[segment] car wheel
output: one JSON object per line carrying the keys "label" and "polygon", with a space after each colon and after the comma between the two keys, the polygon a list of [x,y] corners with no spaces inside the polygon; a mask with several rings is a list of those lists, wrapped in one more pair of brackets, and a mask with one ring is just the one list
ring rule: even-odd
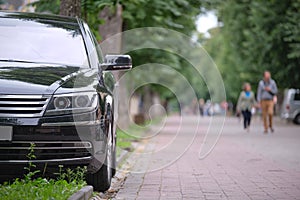
{"label": "car wheel", "polygon": [[116,146],[117,140],[116,133],[114,131],[114,118],[113,111],[109,109],[110,110],[110,114],[108,118],[109,118],[111,123],[110,122],[110,127],[109,134],[110,132],[112,139],[111,137],[112,147],[112,166],[111,164],[112,178],[116,173],[116,169],[117,165],[116,158]]}
{"label": "car wheel", "polygon": [[86,178],[87,184],[91,185],[93,186],[95,191],[103,192],[109,189],[111,184],[112,174],[111,166],[112,162],[112,154],[111,149],[107,149],[107,154],[105,162],[100,169],[100,170],[95,173],[91,174],[88,173]]}
{"label": "car wheel", "polygon": [[295,117],[294,122],[294,123],[300,125],[300,114],[299,114]]}
{"label": "car wheel", "polygon": [[103,192],[109,189],[111,184],[111,180],[113,175],[112,169],[113,163],[113,152],[112,137],[111,132],[110,132],[108,140],[106,156],[105,161],[101,168],[95,173],[91,174],[87,174],[86,181],[87,179],[87,183],[93,186],[95,191]]}
{"label": "car wheel", "polygon": [[112,121],[111,126],[110,130],[111,128],[112,141],[113,145],[111,146],[113,146],[112,153],[112,175],[113,177],[116,173],[116,169],[117,165],[116,156],[117,158],[116,152],[117,146],[116,148],[117,142],[117,138],[114,132],[114,117],[112,114]]}
{"label": "car wheel", "polygon": [[116,149],[117,148],[113,149],[112,154],[112,170],[111,168],[112,172],[112,176],[114,176],[116,173],[117,162],[116,161]]}

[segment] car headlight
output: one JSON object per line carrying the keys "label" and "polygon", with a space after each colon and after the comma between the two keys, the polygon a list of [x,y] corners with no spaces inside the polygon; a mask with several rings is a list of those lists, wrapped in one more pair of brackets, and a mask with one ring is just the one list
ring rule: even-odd
{"label": "car headlight", "polygon": [[63,97],[64,96],[60,97],[55,97],[53,102],[54,104],[54,108],[57,109],[65,109],[69,108],[71,104],[71,100],[67,97]]}
{"label": "car headlight", "polygon": [[54,95],[49,104],[45,113],[46,116],[57,115],[69,114],[80,113],[91,111],[95,109],[97,105],[97,94],[94,92],[82,92],[80,93],[76,93],[64,94]]}
{"label": "car headlight", "polygon": [[90,102],[90,100],[88,96],[86,95],[82,95],[80,96],[76,96],[74,100],[75,106],[76,107],[80,108],[87,107],[89,106]]}

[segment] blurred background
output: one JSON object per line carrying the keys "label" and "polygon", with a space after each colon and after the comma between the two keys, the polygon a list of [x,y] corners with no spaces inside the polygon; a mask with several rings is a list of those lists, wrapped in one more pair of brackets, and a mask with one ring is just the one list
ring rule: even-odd
{"label": "blurred background", "polygon": [[[300,0],[272,0],[268,1],[252,0],[123,0],[0,0],[0,5],[2,10],[25,12],[39,12],[81,17],[88,23],[99,42],[104,40],[117,33],[136,28],[145,27],[161,27],[178,31],[191,37],[191,43],[200,43],[211,57],[217,66],[222,76],[226,90],[227,99],[218,98],[218,93],[209,92],[206,84],[202,77],[195,76],[194,68],[183,58],[175,54],[161,50],[146,49],[130,52],[134,62],[134,67],[147,63],[158,63],[170,66],[183,75],[194,89],[197,97],[184,105],[180,105],[171,91],[167,88],[157,84],[144,85],[133,93],[128,95],[122,85],[120,89],[120,98],[131,95],[130,112],[132,119],[139,124],[148,119],[146,113],[153,104],[161,104],[168,113],[191,114],[199,114],[195,110],[198,104],[202,115],[211,115],[222,114],[233,115],[238,96],[244,82],[250,82],[255,93],[258,82],[262,77],[263,71],[269,70],[277,83],[279,90],[277,107],[278,115],[283,108],[284,90],[288,88],[300,88],[300,5]],[[114,52],[120,51],[123,42],[118,41],[112,47]],[[127,125],[128,118],[119,113],[120,121]],[[117,78],[123,74],[115,74]],[[133,80],[141,78],[133,76]]]}

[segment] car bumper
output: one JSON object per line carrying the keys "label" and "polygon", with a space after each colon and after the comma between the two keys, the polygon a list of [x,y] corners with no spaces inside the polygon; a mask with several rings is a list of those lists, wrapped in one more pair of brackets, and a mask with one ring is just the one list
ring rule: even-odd
{"label": "car bumper", "polygon": [[294,120],[295,116],[293,114],[289,113],[281,113],[281,118],[289,121]]}
{"label": "car bumper", "polygon": [[[89,165],[96,156],[100,157],[104,157],[106,146],[106,136],[102,130],[104,121],[97,119],[96,112],[86,113],[87,114],[76,115],[76,121],[73,115],[62,116],[42,118],[18,118],[8,119],[0,118],[0,126],[12,126],[12,141],[0,141],[0,165],[14,165],[16,164],[25,165],[30,162],[40,164],[46,163],[52,165]],[[31,147],[33,148],[34,159],[28,159],[28,155]]]}

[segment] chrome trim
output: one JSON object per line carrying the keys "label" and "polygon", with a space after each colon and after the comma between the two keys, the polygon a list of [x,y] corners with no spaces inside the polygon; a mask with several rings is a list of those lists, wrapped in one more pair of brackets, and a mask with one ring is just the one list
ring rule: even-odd
{"label": "chrome trim", "polygon": [[31,99],[31,98],[35,99],[39,99],[44,97],[46,96],[40,95],[2,95],[1,93],[0,97],[2,98],[6,98],[21,99]]}
{"label": "chrome trim", "polygon": [[[92,147],[92,146],[91,142],[81,141],[68,142],[60,141],[39,141],[35,142],[21,141],[14,141],[16,142],[12,142],[12,144],[28,144],[33,143],[38,145],[39,144],[62,144],[60,145],[67,144],[72,144],[75,146],[65,147],[34,147],[34,149],[39,150],[51,150],[58,149],[56,150],[71,149],[91,149]],[[13,150],[28,150],[29,148],[29,146],[25,147],[0,147],[0,150],[4,150],[6,149]]]}
{"label": "chrome trim", "polygon": [[46,103],[48,101],[42,101],[38,102],[34,101],[25,101],[21,102],[21,101],[16,102],[6,101],[0,101],[0,106],[1,104],[14,105],[20,105],[27,104],[38,105],[42,105]]}
{"label": "chrome trim", "polygon": [[[82,149],[93,148],[91,147],[34,147],[35,150],[53,150],[57,149],[58,150],[73,149]],[[6,150],[4,149],[11,150],[28,150],[29,147],[0,147],[0,150]]]}
{"label": "chrome trim", "polygon": [[[0,160],[0,163],[24,163],[33,162],[37,163],[44,162],[42,163],[49,162],[61,162],[76,161],[80,161],[93,158],[90,151],[94,148],[93,147],[92,143],[88,141],[38,141],[34,142],[30,141],[17,141],[10,143],[10,145],[5,147],[5,146],[0,147],[0,152],[12,152],[13,155],[20,151],[28,151],[31,143],[37,144],[33,149],[42,151],[39,156],[45,156],[44,154],[51,154],[52,156],[47,159],[41,157],[41,159],[35,159],[28,161],[24,155],[23,159],[18,160],[18,159],[9,160],[9,154],[7,154],[7,159]],[[65,157],[62,158],[55,158],[55,152]],[[56,144],[59,146],[50,146]],[[78,149],[80,151],[74,151]],[[63,146],[68,145],[70,146]],[[69,155],[67,154],[72,153]]]}
{"label": "chrome trim", "polygon": [[73,114],[85,112],[89,112],[95,110],[95,107],[87,107],[85,108],[72,108],[64,109],[48,110],[46,112],[46,116],[50,116],[62,114],[69,113],[69,114]]}
{"label": "chrome trim", "polygon": [[25,164],[32,162],[30,163],[43,163],[60,162],[68,162],[81,161],[86,160],[88,161],[92,159],[94,157],[90,156],[86,156],[88,157],[75,158],[59,159],[40,160],[5,160],[7,161],[0,160],[1,165],[2,164],[7,163],[22,164],[26,163]]}
{"label": "chrome trim", "polygon": [[5,114],[1,113],[3,114],[0,113],[0,117],[17,117],[26,118],[41,117],[42,115],[41,113],[31,114]]}
{"label": "chrome trim", "polygon": [[[42,116],[45,111],[49,101],[51,97],[51,95],[10,95],[0,94],[0,117],[38,117]],[[35,106],[31,106],[27,107],[23,105],[28,105],[34,105]],[[33,112],[31,113],[27,113],[31,111]],[[3,112],[1,114],[1,111],[5,111]],[[22,111],[26,111],[24,112],[22,114]]]}
{"label": "chrome trim", "polygon": [[102,120],[97,120],[95,121],[85,121],[75,122],[77,121],[73,122],[65,122],[49,123],[43,123],[41,126],[45,127],[50,126],[50,127],[57,126],[77,126],[92,125],[100,125]]}
{"label": "chrome trim", "polygon": [[57,144],[58,142],[61,143],[68,144],[72,143],[70,144],[75,143],[79,144],[82,143],[90,143],[86,141],[33,141],[35,142],[31,141],[15,141],[12,143],[27,143],[31,144],[29,143],[40,144]]}
{"label": "chrome trim", "polygon": [[11,111],[23,111],[21,110],[28,111],[36,111],[41,110],[44,108],[42,107],[37,108],[31,107],[20,107],[16,108],[10,107],[1,107],[0,105],[0,110]]}

